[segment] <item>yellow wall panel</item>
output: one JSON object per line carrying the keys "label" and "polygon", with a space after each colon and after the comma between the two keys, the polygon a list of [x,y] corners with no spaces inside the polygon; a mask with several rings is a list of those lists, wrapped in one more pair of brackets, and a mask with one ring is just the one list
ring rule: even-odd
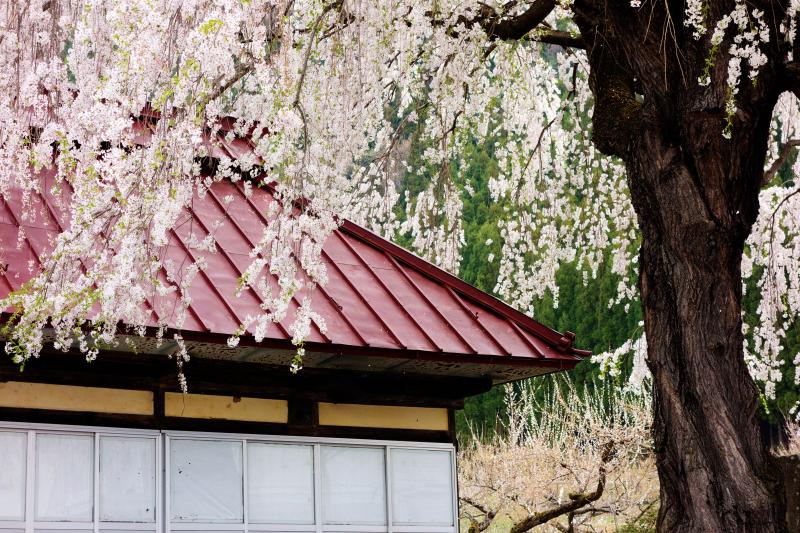
{"label": "yellow wall panel", "polygon": [[165,415],[171,417],[179,417],[209,419],[217,419],[258,422],[286,423],[288,419],[288,401],[282,400],[197,394],[186,394],[167,392],[165,396]]}
{"label": "yellow wall panel", "polygon": [[105,413],[146,415],[153,415],[153,393],[148,391],[34,383],[10,381],[0,383],[0,406],[5,407]]}
{"label": "yellow wall panel", "polygon": [[320,402],[319,407],[319,425],[339,426],[429,430],[448,431],[448,412],[446,408],[434,408],[414,407],[324,403]]}

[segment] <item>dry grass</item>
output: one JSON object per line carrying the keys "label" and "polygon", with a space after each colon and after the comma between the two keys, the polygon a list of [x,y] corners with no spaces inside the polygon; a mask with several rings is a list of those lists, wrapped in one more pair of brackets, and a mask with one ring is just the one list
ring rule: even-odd
{"label": "dry grass", "polygon": [[[657,506],[658,484],[649,432],[651,420],[649,394],[631,394],[609,384],[597,384],[591,392],[576,389],[571,382],[560,380],[560,386],[547,386],[543,381],[532,381],[520,389],[508,388],[509,420],[505,435],[488,444],[475,441],[460,452],[459,476],[460,496],[478,506],[462,503],[462,527],[465,531],[471,521],[484,524],[489,532],[508,532],[512,524],[529,515],[556,507],[570,500],[570,494],[591,492],[597,488],[602,450],[607,443],[613,442],[615,453],[607,465],[606,486],[598,500],[576,512],[571,517],[574,531],[648,531]],[[568,516],[562,516],[537,529],[567,531]],[[492,521],[486,521],[486,511],[498,514]]]}

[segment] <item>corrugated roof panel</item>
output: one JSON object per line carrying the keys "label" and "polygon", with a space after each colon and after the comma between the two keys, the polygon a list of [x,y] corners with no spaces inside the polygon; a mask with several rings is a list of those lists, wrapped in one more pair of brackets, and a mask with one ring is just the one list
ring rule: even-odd
{"label": "corrugated roof panel", "polygon": [[[452,326],[451,317],[435,303],[437,298],[432,292],[425,281],[421,281],[413,272],[401,264],[394,262],[395,271],[401,275],[404,282],[408,287],[408,297],[415,297],[419,302],[416,312],[421,323],[434,338],[442,351],[450,352],[477,353],[474,345],[462,331],[455,330]],[[395,290],[403,293],[403,285],[396,285]]]}
{"label": "corrugated roof panel", "polygon": [[373,307],[367,304],[364,296],[354,280],[343,269],[353,266],[332,259],[330,254],[333,249],[338,251],[339,247],[326,244],[323,251],[323,256],[327,261],[328,284],[323,288],[341,308],[341,313],[347,317],[367,346],[375,346],[393,348],[401,348],[401,343],[396,340],[382,322],[381,317],[375,312]]}
{"label": "corrugated roof panel", "polygon": [[[441,316],[445,324],[445,331],[451,332],[458,340],[458,344],[454,346],[461,346],[460,351],[467,353],[479,353],[478,346],[467,331],[475,328],[474,322],[464,314],[463,310],[451,297],[444,286],[434,283],[430,283],[430,280],[420,273],[413,270],[408,270],[408,275],[419,286],[424,287],[423,291],[430,304],[431,309]],[[485,353],[495,354],[496,352],[490,351]]]}
{"label": "corrugated roof panel", "polygon": [[27,227],[25,230],[25,238],[37,258],[37,262],[47,254],[50,249],[52,249],[52,244],[58,233],[57,231],[39,228],[37,227]]}
{"label": "corrugated roof panel", "polygon": [[[194,276],[189,287],[190,309],[194,311],[196,317],[201,324],[203,329],[198,330],[222,334],[235,332],[239,324],[234,314],[226,308],[226,304],[217,293],[205,274],[201,273]],[[168,245],[164,255],[166,269],[172,279],[177,283],[185,282],[189,274],[187,270],[192,262],[185,249],[178,245]],[[167,315],[163,317],[169,322],[174,321],[173,317]]]}
{"label": "corrugated roof panel", "polygon": [[19,289],[21,285],[32,277],[38,272],[40,265],[37,257],[29,243],[25,242],[20,246],[17,245],[17,234],[18,228],[15,226],[4,224],[0,226],[0,230],[3,234],[0,244],[3,248],[0,252],[0,258],[4,263],[5,268],[4,275],[13,291]]}
{"label": "corrugated roof panel", "polygon": [[428,350],[443,351],[450,343],[451,335],[441,328],[444,324],[435,311],[431,309],[429,304],[422,293],[407,279],[404,270],[391,265],[390,268],[376,269],[385,285],[398,301],[409,319],[419,332],[420,336],[427,341]]}
{"label": "corrugated roof panel", "polygon": [[382,254],[360,242],[346,237],[337,232],[328,239],[332,246],[338,242],[347,250],[349,257],[344,259],[343,272],[349,272],[351,278],[365,298],[367,303],[406,348],[430,351],[440,351],[439,347],[416,321],[410,310],[406,309],[399,297],[401,293],[387,284],[387,276],[392,270],[390,262]]}
{"label": "corrugated roof panel", "polygon": [[[151,304],[158,312],[160,318],[170,324],[175,324],[179,316],[181,304],[177,291],[162,295],[155,293],[151,294]],[[186,311],[184,317],[183,330],[199,332],[206,332],[208,329],[191,304]],[[178,253],[174,246],[166,249],[162,250],[161,257],[165,259],[182,259],[186,256]],[[166,286],[168,282],[165,270],[162,268],[158,275],[159,281]]]}
{"label": "corrugated roof panel", "polygon": [[11,285],[11,283],[6,276],[6,274],[2,274],[0,277],[0,290],[3,294],[7,294],[15,290],[15,287]]}
{"label": "corrugated roof panel", "polygon": [[[291,300],[285,321],[269,328],[267,340],[285,342],[290,349],[290,328],[301,301],[311,295],[313,311],[322,316],[328,328],[326,333],[315,323],[307,342],[331,346],[334,353],[360,353],[373,348],[385,356],[417,358],[422,354],[441,354],[442,363],[454,364],[460,355],[480,372],[480,365],[506,362],[535,366],[570,367],[585,353],[572,347],[572,338],[549,329],[503,303],[359,226],[346,221],[325,243],[323,257],[328,273],[328,285],[302,290]],[[268,296],[250,288],[235,296],[241,275],[254,259],[249,257],[254,245],[260,241],[268,218],[268,207],[275,201],[270,187],[254,187],[250,196],[245,195],[242,183],[218,182],[202,197],[195,197],[170,235],[169,244],[159,251],[172,278],[182,279],[193,262],[202,259],[208,266],[194,278],[189,291],[191,301],[182,327],[183,331],[216,334],[222,343],[249,316],[257,316]],[[0,297],[17,288],[39,269],[37,257],[47,254],[58,232],[69,224],[66,206],[72,191],[65,185],[56,199],[50,192],[52,171],[42,172],[44,199],[34,194],[31,200],[35,216],[22,220],[22,191],[13,188],[0,204],[0,243],[6,270],[0,276]],[[153,290],[145,304],[170,326],[176,326],[179,302],[176,292],[160,296]],[[212,150],[218,158],[224,149],[236,158],[251,152],[250,141],[238,138]],[[152,126],[136,120],[133,131],[136,142],[147,143]],[[213,231],[217,252],[198,249],[197,243],[201,242]],[[277,278],[264,271],[265,282],[278,294]],[[18,226],[24,227],[25,240],[18,246]],[[165,283],[166,271],[162,270],[158,277]]]}
{"label": "corrugated roof panel", "polygon": [[471,301],[467,300],[465,303],[472,312],[491,333],[497,338],[501,339],[503,345],[513,356],[540,357],[540,354],[533,350],[527,343],[517,332],[510,321],[506,317],[494,313],[490,310],[482,306]]}

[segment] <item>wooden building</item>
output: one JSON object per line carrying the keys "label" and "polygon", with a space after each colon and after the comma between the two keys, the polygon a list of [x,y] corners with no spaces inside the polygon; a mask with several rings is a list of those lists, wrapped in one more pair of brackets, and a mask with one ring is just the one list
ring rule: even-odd
{"label": "wooden building", "polygon": [[[134,337],[88,364],[76,353],[47,352],[21,370],[9,361],[0,362],[0,533],[340,532],[451,533],[457,531],[454,412],[463,406],[464,399],[502,383],[573,367],[586,353],[573,347],[573,335],[555,332],[503,303],[357,225],[347,222],[327,241],[324,254],[330,282],[313,292],[313,307],[327,322],[327,334],[315,325],[305,348],[304,368],[294,376],[287,368],[294,352],[287,329],[297,307],[258,344],[246,335],[234,349],[225,344],[245,316],[259,312],[260,296],[252,290],[234,298],[235,286],[261,233],[267,205],[274,200],[269,190],[258,189],[247,197],[240,184],[218,183],[185,214],[192,224],[179,224],[165,253],[176,262],[190,262],[202,254],[210,266],[193,281],[188,317],[180,330],[192,357],[184,369],[189,381],[189,394],[181,394],[176,378],[173,341]],[[19,288],[67,220],[58,200],[46,192],[35,199],[37,217],[24,221],[14,197],[0,201],[0,229],[5,267],[0,276],[0,296]],[[188,243],[203,239],[215,219],[225,219],[214,254],[193,249]],[[17,247],[18,229],[24,226],[24,240]],[[236,145],[218,147],[236,156]],[[163,302],[150,301],[153,309],[164,308]]]}

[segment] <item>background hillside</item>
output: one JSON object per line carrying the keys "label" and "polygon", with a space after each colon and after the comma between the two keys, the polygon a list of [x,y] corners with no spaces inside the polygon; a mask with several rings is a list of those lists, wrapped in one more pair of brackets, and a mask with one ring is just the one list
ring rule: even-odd
{"label": "background hillside", "polygon": [[[616,305],[609,307],[608,303],[615,295],[619,278],[611,272],[607,261],[594,280],[570,264],[562,266],[557,275],[560,292],[557,308],[549,295],[534,304],[535,319],[560,331],[575,331],[578,345],[596,354],[615,349],[628,339],[639,337],[642,315],[638,300],[628,306]],[[488,187],[489,178],[497,175],[498,169],[492,146],[467,143],[467,166],[462,183],[457,183],[464,206],[464,239],[459,277],[493,295],[498,274],[501,240],[498,222],[504,215],[505,205],[492,199]],[[459,429],[463,437],[476,433],[489,438],[498,427],[498,423],[505,415],[505,393],[501,386],[468,401],[465,409],[459,416]],[[800,350],[800,325],[795,324],[788,333],[785,354],[787,374],[778,390],[774,402],[762,398],[762,417],[773,425],[800,397],[794,378],[794,365],[790,362]],[[397,175],[397,185],[402,198],[396,212],[401,220],[405,215],[406,192],[411,202],[430,182],[431,176],[406,173]],[[571,379],[581,389],[591,390],[599,380],[608,378],[601,376],[600,366],[586,359],[571,374]],[[759,291],[754,287],[745,295],[746,321],[755,325]],[[411,131],[404,148],[412,160],[424,150]],[[628,360],[617,379],[622,386],[627,379],[632,362]],[[411,235],[403,234],[394,238],[401,244],[413,250]]]}

